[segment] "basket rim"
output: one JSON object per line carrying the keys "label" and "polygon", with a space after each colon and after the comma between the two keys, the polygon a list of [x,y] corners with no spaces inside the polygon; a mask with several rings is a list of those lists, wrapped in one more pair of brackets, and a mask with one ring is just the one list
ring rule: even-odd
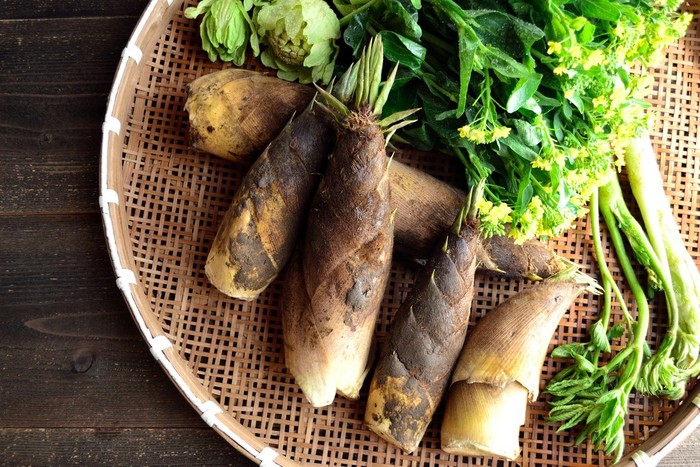
{"label": "basket rim", "polygon": [[[119,185],[122,150],[122,128],[126,118],[118,107],[124,97],[128,100],[133,98],[138,73],[143,66],[141,62],[144,50],[149,50],[169,23],[173,12],[181,8],[185,0],[150,0],[140,17],[123,50],[114,77],[102,126],[99,177],[99,202],[105,240],[116,279],[116,283],[139,330],[153,356],[175,386],[206,423],[246,457],[262,466],[299,465],[260,440],[230,414],[200,385],[174,347],[172,342],[155,320],[148,313],[153,311],[145,296],[143,285],[138,281],[133,262],[133,250],[127,239],[126,211],[122,202],[123,194]],[[682,404],[665,424],[636,449],[625,456],[617,465],[643,467],[656,465],[700,426],[700,383],[687,395]]]}

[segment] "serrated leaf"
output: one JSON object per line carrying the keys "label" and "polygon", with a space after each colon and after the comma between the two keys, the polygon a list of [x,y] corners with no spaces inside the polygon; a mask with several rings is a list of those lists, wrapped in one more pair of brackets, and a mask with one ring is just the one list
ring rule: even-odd
{"label": "serrated leaf", "polygon": [[623,324],[618,322],[608,329],[607,336],[609,341],[611,341],[619,338],[624,335],[625,331],[625,327]]}
{"label": "serrated leaf", "polygon": [[588,373],[593,373],[598,369],[595,365],[582,355],[578,354],[573,354],[572,356],[576,361],[579,369]]}
{"label": "serrated leaf", "polygon": [[576,416],[572,417],[569,421],[558,428],[557,431],[559,432],[568,430],[583,422],[587,416],[587,412],[585,410],[581,410]]}
{"label": "serrated leaf", "polygon": [[574,354],[582,354],[585,350],[585,346],[580,343],[570,343],[568,344],[564,344],[557,347],[552,351],[552,357],[557,358],[564,358],[573,357]]}
{"label": "serrated leaf", "polygon": [[599,320],[592,325],[589,330],[591,337],[591,342],[595,347],[595,348],[607,353],[611,352],[611,349],[603,323]]}

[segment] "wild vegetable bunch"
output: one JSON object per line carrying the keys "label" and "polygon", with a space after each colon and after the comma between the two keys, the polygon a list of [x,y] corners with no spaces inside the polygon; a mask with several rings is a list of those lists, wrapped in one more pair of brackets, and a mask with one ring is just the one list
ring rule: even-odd
{"label": "wild vegetable bunch", "polygon": [[[210,60],[232,61],[237,66],[243,65],[249,45],[253,56],[260,58],[264,65],[278,70],[278,76],[283,79],[303,83],[319,82],[327,84],[332,77],[338,52],[336,41],[340,36],[340,25],[334,12],[324,0],[274,0],[270,1],[236,0],[203,0],[197,6],[185,9],[185,17],[196,18],[203,14],[200,26],[200,33],[203,49],[208,53]],[[264,46],[261,54],[260,43]]]}
{"label": "wild vegetable bunch", "polygon": [[503,234],[509,223],[511,236],[522,242],[529,238],[558,236],[587,211],[586,206],[592,192],[610,176],[615,165],[620,165],[626,143],[651,123],[644,98],[650,89],[650,78],[630,72],[657,60],[664,46],[677,40],[686,28],[690,17],[675,13],[676,4],[663,6],[650,2],[641,2],[638,8],[609,0],[553,2],[478,1],[428,0],[421,6],[419,2],[380,0],[348,4],[337,0],[336,7],[347,16],[340,21],[346,25],[343,38],[355,51],[373,33],[384,35],[387,57],[404,65],[388,111],[414,107],[423,108],[422,125],[402,132],[401,136],[413,145],[425,149],[436,147],[459,156],[471,181],[489,179],[482,208],[482,230],[486,235]]}
{"label": "wild vegetable bunch", "polygon": [[241,66],[245,60],[246,50],[249,44],[254,56],[259,55],[259,38],[249,13],[253,7],[253,0],[203,0],[194,7],[190,7],[185,10],[184,14],[186,18],[193,19],[203,15],[200,25],[200,34],[203,49],[208,55],[210,60],[214,61],[219,58],[223,61],[232,61],[236,66]]}

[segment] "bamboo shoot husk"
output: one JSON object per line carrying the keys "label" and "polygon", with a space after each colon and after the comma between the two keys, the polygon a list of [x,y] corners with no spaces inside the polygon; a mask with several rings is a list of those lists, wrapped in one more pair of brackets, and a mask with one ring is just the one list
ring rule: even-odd
{"label": "bamboo shoot husk", "polygon": [[370,430],[410,454],[417,448],[447,387],[452,370],[463,345],[468,326],[474,287],[474,275],[476,268],[476,253],[479,242],[478,223],[472,219],[463,225],[459,218],[460,230],[448,233],[444,246],[438,249],[422,269],[413,288],[397,312],[382,350],[370,386],[365,421]]}
{"label": "bamboo shoot husk", "polygon": [[[473,453],[474,446],[484,453],[512,460],[518,455],[519,449],[514,451],[512,447],[518,444],[518,431],[513,429],[496,437],[484,436],[511,425],[510,417],[517,416],[519,426],[524,423],[525,406],[515,411],[514,407],[535,400],[538,396],[541,371],[551,338],[562,317],[577,296],[587,289],[592,290],[594,281],[579,273],[575,281],[564,280],[544,282],[516,294],[487,313],[469,333],[452,377],[441,432],[442,448],[448,452],[463,454]],[[486,409],[483,401],[486,396],[493,397],[492,406]]]}
{"label": "bamboo shoot husk", "polygon": [[368,370],[376,322],[390,271],[394,235],[391,209],[388,160],[384,151],[384,139],[378,126],[360,123],[352,127],[351,135],[340,137],[311,206],[300,260],[289,267],[282,310],[286,364],[312,406],[324,406],[330,404],[335,393],[351,399],[357,399]]}
{"label": "bamboo shoot husk", "polygon": [[[308,207],[328,155],[332,150],[334,139],[326,130],[332,128],[329,118],[318,108],[309,107],[289,122],[282,131],[268,146],[247,173],[236,193],[227,212],[220,225],[207,257],[205,272],[210,282],[220,291],[229,296],[245,300],[254,300],[275,279],[286,264],[294,246],[294,242],[304,227]],[[308,138],[309,132],[320,136]]]}

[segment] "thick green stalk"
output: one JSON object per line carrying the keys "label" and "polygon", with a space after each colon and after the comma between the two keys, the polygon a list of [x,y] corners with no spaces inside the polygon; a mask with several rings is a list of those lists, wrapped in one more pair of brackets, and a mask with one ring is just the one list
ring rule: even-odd
{"label": "thick green stalk", "polygon": [[[616,389],[620,391],[617,401],[621,407],[623,415],[627,413],[627,403],[630,394],[640,375],[644,358],[644,351],[650,318],[649,307],[644,290],[637,277],[626,249],[622,234],[618,226],[616,217],[611,208],[621,202],[621,192],[615,178],[613,182],[609,182],[599,188],[600,204],[600,209],[608,229],[620,266],[637,303],[637,319],[633,329],[632,339],[625,350],[630,352],[629,357],[618,380]],[[616,462],[621,458],[624,441],[622,441],[622,446],[617,446],[624,437],[622,424],[615,433],[609,432],[605,438],[601,439],[602,434],[597,435],[598,441],[607,440],[612,442],[617,452]],[[606,445],[606,453],[609,451]]]}
{"label": "thick green stalk", "polygon": [[[697,266],[685,247],[676,219],[665,192],[659,171],[656,156],[648,136],[635,139],[626,149],[625,160],[630,185],[645,224],[649,239],[670,280],[670,284],[664,288],[668,296],[672,296],[677,306],[677,317],[669,316],[669,337],[674,343],[668,351],[678,369],[692,371],[688,376],[695,376],[700,355],[700,273]],[[682,396],[682,391],[676,390],[671,394],[678,397]]]}

